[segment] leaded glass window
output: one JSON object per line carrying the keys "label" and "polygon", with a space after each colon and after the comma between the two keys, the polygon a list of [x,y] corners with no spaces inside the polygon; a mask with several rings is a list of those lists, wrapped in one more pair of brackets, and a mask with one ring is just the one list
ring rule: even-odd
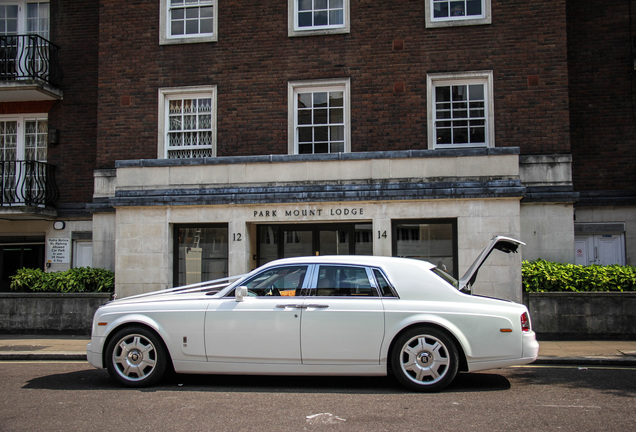
{"label": "leaded glass window", "polygon": [[25,120],[25,160],[35,160],[41,162],[46,162],[47,156],[48,123],[46,119]]}
{"label": "leaded glass window", "polygon": [[166,149],[168,158],[196,158],[213,156],[214,135],[213,126],[213,106],[211,97],[192,96],[188,97],[174,95],[167,98],[167,124]]}
{"label": "leaded glass window", "polygon": [[0,120],[0,160],[7,161],[23,160],[47,162],[48,135],[48,123],[46,118],[28,118],[20,117],[16,120],[10,119]]}
{"label": "leaded glass window", "polygon": [[17,143],[17,121],[0,121],[0,158],[4,161],[14,161],[18,159],[17,150],[18,152]]}
{"label": "leaded glass window", "polygon": [[44,114],[43,117],[29,116],[17,116],[10,118],[0,119],[0,161],[2,165],[2,192],[5,202],[16,204],[23,204],[28,201],[37,200],[42,196],[45,184],[43,180],[46,174],[46,165],[34,162],[47,162],[48,132],[48,123]]}

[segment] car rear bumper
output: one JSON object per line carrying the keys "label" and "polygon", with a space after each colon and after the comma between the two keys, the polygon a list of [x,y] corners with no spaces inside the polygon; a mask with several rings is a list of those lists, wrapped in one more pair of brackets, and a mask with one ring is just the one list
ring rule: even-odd
{"label": "car rear bumper", "polygon": [[536,334],[532,331],[528,332],[524,332],[522,339],[522,357],[525,359],[532,359],[528,363],[532,362],[538,357],[539,351],[539,344],[536,338]]}
{"label": "car rear bumper", "polygon": [[539,351],[539,345],[536,339],[536,334],[532,331],[528,332],[524,332],[522,336],[522,347],[521,356],[517,358],[495,359],[483,361],[468,361],[468,370],[471,372],[491,369],[512,366],[522,365],[532,363],[537,359]]}

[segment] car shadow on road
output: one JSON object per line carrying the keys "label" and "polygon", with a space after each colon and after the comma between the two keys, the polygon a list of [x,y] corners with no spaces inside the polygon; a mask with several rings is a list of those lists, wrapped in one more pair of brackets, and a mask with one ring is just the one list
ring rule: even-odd
{"label": "car shadow on road", "polygon": [[632,368],[622,368],[583,366],[547,366],[511,368],[507,374],[514,381],[527,385],[542,386],[560,386],[580,390],[589,389],[627,398],[636,398],[636,387],[633,380],[625,380],[625,375],[616,372],[623,369],[625,373],[634,373]]}
{"label": "car shadow on road", "polygon": [[[324,377],[224,375],[197,375],[173,374],[160,381],[156,386],[138,389],[125,389],[113,381],[104,370],[87,369],[78,371],[42,376],[28,381],[23,387],[28,389],[67,390],[125,390],[143,392],[151,392],[166,391],[170,392],[187,391],[216,392],[242,392],[246,393],[263,392],[294,393],[384,394],[410,393],[403,388],[391,377]],[[509,380],[501,375],[490,373],[462,373],[457,376],[453,383],[442,392],[447,393],[457,393],[495,391],[505,391],[511,388]]]}

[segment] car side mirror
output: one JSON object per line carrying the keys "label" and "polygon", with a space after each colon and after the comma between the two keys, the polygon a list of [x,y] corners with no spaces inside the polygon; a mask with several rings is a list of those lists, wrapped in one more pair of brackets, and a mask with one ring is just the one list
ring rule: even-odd
{"label": "car side mirror", "polygon": [[245,297],[248,296],[248,290],[246,286],[240,286],[235,289],[235,301],[238,302],[243,302]]}

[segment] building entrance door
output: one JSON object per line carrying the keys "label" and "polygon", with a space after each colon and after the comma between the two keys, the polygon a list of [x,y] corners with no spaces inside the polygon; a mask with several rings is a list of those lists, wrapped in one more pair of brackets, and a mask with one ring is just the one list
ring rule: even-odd
{"label": "building entrance door", "polygon": [[0,239],[0,292],[6,292],[10,291],[11,276],[15,275],[18,269],[25,268],[44,269],[45,259],[45,248],[44,237],[17,237],[14,239],[8,238]]}
{"label": "building entrance door", "polygon": [[576,265],[588,265],[592,264],[605,265],[625,265],[625,257],[624,234],[596,234],[587,236],[577,235],[575,238],[575,248],[576,252],[575,261]]}
{"label": "building entrance door", "polygon": [[284,225],[258,225],[257,236],[258,249],[257,254],[259,266],[276,259],[290,257],[316,255],[373,255],[372,233],[372,223],[348,223],[346,224],[306,224]]}

